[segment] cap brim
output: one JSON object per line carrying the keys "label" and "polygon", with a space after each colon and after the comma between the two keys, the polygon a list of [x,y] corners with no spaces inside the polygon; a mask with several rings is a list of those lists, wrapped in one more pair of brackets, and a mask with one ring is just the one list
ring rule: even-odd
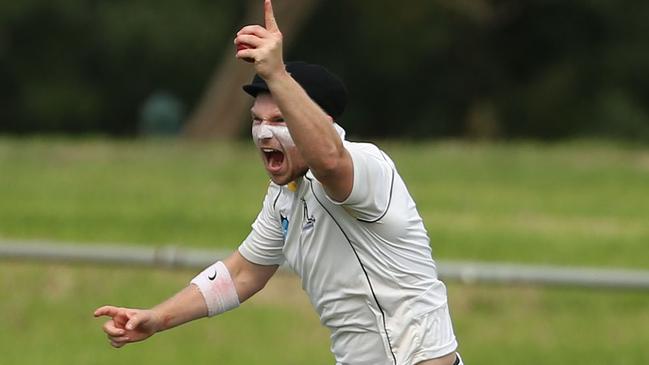
{"label": "cap brim", "polygon": [[268,93],[270,92],[267,86],[266,85],[254,84],[247,84],[249,85],[245,85],[242,87],[245,92],[254,97],[255,97],[260,93]]}

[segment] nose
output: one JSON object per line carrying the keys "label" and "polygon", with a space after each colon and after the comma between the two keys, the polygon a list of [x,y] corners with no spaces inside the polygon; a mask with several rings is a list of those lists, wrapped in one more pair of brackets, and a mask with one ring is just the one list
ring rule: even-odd
{"label": "nose", "polygon": [[258,140],[269,139],[273,137],[273,133],[271,129],[265,122],[253,126],[253,136],[255,140]]}

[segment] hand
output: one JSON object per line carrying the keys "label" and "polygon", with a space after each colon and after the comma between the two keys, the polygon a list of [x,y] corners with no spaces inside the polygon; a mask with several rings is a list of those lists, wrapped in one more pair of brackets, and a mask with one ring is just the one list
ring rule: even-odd
{"label": "hand", "polygon": [[94,317],[107,316],[112,318],[103,324],[102,330],[107,334],[112,346],[116,348],[120,348],[129,343],[141,341],[150,337],[161,329],[162,325],[162,320],[153,310],[147,310],[124,308],[109,306],[104,306],[97,309],[94,313]]}
{"label": "hand", "polygon": [[255,70],[258,75],[267,81],[286,72],[283,60],[283,36],[277,24],[274,14],[271,0],[265,0],[264,7],[265,23],[265,27],[258,25],[249,25],[244,27],[238,32],[234,42],[237,47],[236,57],[254,63]]}

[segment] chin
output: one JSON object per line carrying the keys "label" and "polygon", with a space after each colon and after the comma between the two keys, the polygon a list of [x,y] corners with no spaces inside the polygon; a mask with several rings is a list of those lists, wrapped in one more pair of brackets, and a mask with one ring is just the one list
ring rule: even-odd
{"label": "chin", "polygon": [[280,176],[269,174],[270,178],[272,181],[274,183],[281,186],[281,185],[285,185],[289,183],[294,180],[293,178],[283,175]]}
{"label": "chin", "polygon": [[307,170],[306,169],[304,171],[300,171],[300,173],[296,174],[276,176],[278,175],[270,175],[271,180],[276,184],[281,186],[289,184],[291,182],[296,180],[301,177],[305,175]]}
{"label": "chin", "polygon": [[272,176],[271,177],[271,181],[277,185],[278,185],[282,186],[287,184],[291,181],[285,181],[285,179],[279,179]]}

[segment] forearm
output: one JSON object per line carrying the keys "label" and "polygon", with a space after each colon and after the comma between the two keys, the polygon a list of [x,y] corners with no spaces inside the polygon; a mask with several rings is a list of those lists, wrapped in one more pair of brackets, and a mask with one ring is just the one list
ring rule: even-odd
{"label": "forearm", "polygon": [[237,251],[223,261],[228,270],[234,284],[240,302],[243,303],[263,288],[279,267],[275,265],[271,266],[258,265],[248,261]]}
{"label": "forearm", "polygon": [[317,175],[323,175],[336,170],[337,163],[344,158],[345,151],[340,137],[333,126],[331,118],[312,100],[304,90],[286,71],[266,80],[275,101],[282,113],[296,146],[309,167]]}
{"label": "forearm", "polygon": [[175,295],[152,309],[159,321],[159,332],[200,318],[207,317],[209,313],[208,305],[206,299],[207,294],[210,302],[214,302],[214,295],[219,296],[217,303],[227,303],[224,308],[218,309],[216,314],[238,306],[239,302],[243,302],[263,288],[266,283],[276,270],[276,266],[264,266],[251,263],[244,259],[237,251],[224,260],[220,270],[225,270],[217,277],[215,270],[219,263],[212,265],[193,280],[202,275],[215,275],[208,281],[210,286],[203,286],[203,293],[197,284],[200,280],[187,286]]}
{"label": "forearm", "polygon": [[207,307],[202,295],[196,285],[190,284],[172,297],[152,308],[152,310],[159,318],[159,325],[158,332],[178,326],[187,322],[207,316]]}

